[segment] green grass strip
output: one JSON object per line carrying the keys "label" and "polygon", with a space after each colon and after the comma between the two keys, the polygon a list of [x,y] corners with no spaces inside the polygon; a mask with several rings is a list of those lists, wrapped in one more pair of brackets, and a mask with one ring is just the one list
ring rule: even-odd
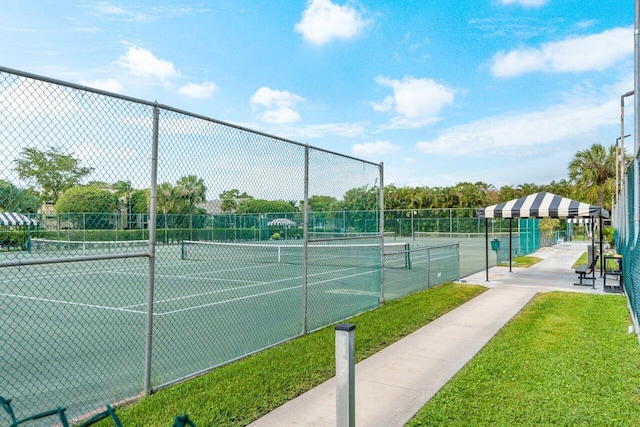
{"label": "green grass strip", "polygon": [[[512,259],[512,266],[517,267],[522,267],[527,268],[532,266],[536,264],[542,260],[541,258],[532,256],[520,256]],[[509,259],[501,261],[501,265],[509,265]]]}
{"label": "green grass strip", "polygon": [[[329,379],[335,375],[335,332],[332,326],[318,331],[220,368],[200,377],[163,389],[128,407],[117,409],[124,426],[167,426],[176,415],[186,413],[197,425],[210,426],[244,426],[297,396]],[[347,322],[356,324],[356,360],[360,361],[384,348],[485,291],[485,287],[468,285],[447,284],[411,295],[399,300],[387,302],[384,306],[351,318]]]}
{"label": "green grass strip", "polygon": [[501,330],[416,416],[407,426],[511,426],[518,425],[579,426],[623,426],[640,425],[640,351],[637,335],[626,333],[631,321],[625,297],[620,296],[561,293],[538,294],[527,307]]}

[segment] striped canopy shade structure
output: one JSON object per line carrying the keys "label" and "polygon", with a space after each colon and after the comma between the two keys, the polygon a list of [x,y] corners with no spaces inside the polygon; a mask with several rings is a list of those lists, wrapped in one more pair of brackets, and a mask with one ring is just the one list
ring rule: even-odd
{"label": "striped canopy shade structure", "polygon": [[37,226],[39,222],[22,214],[10,212],[0,212],[0,225],[9,226]]}
{"label": "striped canopy shade structure", "polygon": [[501,203],[484,208],[477,209],[477,216],[481,218],[590,218],[594,217],[609,218],[610,216],[608,211],[600,207],[577,201],[546,192],[540,192],[528,196]]}
{"label": "striped canopy shade structure", "polygon": [[[512,200],[476,210],[477,217],[482,218],[486,221],[490,218],[560,218],[564,219],[579,218],[599,219],[610,218],[609,212],[603,208],[574,200],[543,191],[524,197]],[[489,281],[488,271],[489,267],[488,256],[488,228],[485,222],[486,254],[486,280]],[[600,251],[602,254],[602,226],[600,222]],[[511,271],[511,246],[509,252],[509,265]],[[510,222],[510,235],[511,233],[511,220]],[[508,244],[511,245],[511,237]],[[590,223],[595,223],[592,219]]]}

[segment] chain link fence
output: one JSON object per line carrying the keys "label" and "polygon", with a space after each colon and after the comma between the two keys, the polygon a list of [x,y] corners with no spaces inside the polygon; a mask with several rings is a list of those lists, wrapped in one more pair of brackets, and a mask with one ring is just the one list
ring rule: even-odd
{"label": "chain link fence", "polygon": [[614,237],[616,252],[623,256],[622,266],[624,291],[627,295],[636,326],[638,331],[638,320],[640,316],[640,241],[638,220],[640,211],[638,200],[638,159],[635,159],[626,172],[626,178],[623,182],[613,214],[615,232]]}
{"label": "chain link fence", "polygon": [[[181,380],[379,305],[381,299],[382,267],[381,208],[382,166],[147,102],[108,94],[3,68],[0,72],[0,140],[4,155],[0,165],[0,348],[1,394],[29,413],[66,404],[70,416],[79,416],[107,403],[117,402]],[[309,207],[321,200],[358,207],[338,218],[314,217]]]}
{"label": "chain link fence", "polygon": [[119,96],[0,67],[0,144],[4,151],[0,171],[0,393],[28,414],[64,405],[70,417],[79,417],[107,403],[118,402],[150,392],[375,307],[381,302],[460,277],[460,251],[458,243],[437,241],[418,246],[384,225],[382,166],[145,101]]}

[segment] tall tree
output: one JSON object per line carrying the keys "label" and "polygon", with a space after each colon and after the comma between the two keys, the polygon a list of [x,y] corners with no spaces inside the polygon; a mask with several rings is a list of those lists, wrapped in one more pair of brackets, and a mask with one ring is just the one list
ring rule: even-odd
{"label": "tall tree", "polygon": [[177,197],[186,202],[187,208],[187,213],[192,214],[194,213],[194,209],[197,204],[203,202],[206,196],[206,188],[204,184],[204,180],[194,175],[188,175],[181,178],[176,182],[175,189]]}
{"label": "tall tree", "polygon": [[42,151],[35,148],[25,148],[16,160],[16,170],[21,179],[34,181],[37,189],[41,190],[41,196],[44,201],[51,203],[55,203],[63,192],[68,189],[79,184],[82,178],[91,173],[93,169],[79,166],[79,161],[70,155],[62,152],[58,149],[54,147],[50,147],[48,151]]}
{"label": "tall tree", "polygon": [[615,186],[615,146],[611,146],[607,149],[601,144],[593,144],[590,148],[578,151],[570,162],[568,167],[570,179],[574,186],[575,197],[580,198],[586,202],[610,209],[610,202]]}
{"label": "tall tree", "polygon": [[16,212],[23,213],[36,213],[41,202],[36,192],[30,189],[21,189],[17,187],[12,183],[8,181],[0,179],[0,211]]}
{"label": "tall tree", "polygon": [[221,210],[224,212],[232,212],[236,210],[240,201],[254,198],[245,192],[240,193],[239,189],[232,189],[230,190],[226,190],[219,194],[219,196],[222,201],[221,206]]}

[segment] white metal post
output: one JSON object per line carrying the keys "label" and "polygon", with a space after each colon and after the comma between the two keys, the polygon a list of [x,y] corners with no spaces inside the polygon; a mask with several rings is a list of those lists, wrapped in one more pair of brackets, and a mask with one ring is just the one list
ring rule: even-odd
{"label": "white metal post", "polygon": [[356,326],[352,324],[337,324],[335,328],[336,333],[335,340],[336,374],[336,427],[355,427],[355,421],[355,330]]}

